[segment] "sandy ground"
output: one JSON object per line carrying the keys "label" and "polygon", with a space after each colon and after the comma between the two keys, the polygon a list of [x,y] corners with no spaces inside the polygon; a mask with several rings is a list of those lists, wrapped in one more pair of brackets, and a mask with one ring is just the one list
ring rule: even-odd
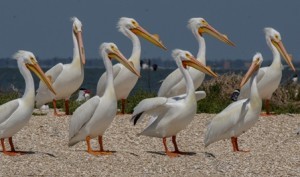
{"label": "sandy ground", "polygon": [[[197,114],[188,128],[179,133],[177,138],[179,147],[182,151],[189,152],[189,155],[182,155],[177,158],[170,158],[164,155],[162,141],[161,139],[135,135],[145,127],[145,122],[140,124],[135,127],[129,122],[131,115],[118,115],[104,136],[104,145],[106,149],[115,151],[114,155],[98,156],[94,156],[86,153],[86,143],[82,142],[70,148],[67,146],[68,140],[68,127],[69,117],[53,117],[50,112],[47,116],[32,116],[29,124],[13,137],[15,144],[17,150],[27,151],[28,153],[24,155],[12,157],[4,155],[0,152],[0,176],[92,176],[212,176],[300,176],[300,137],[295,134],[300,122],[300,115],[280,115],[268,117],[261,117],[257,124],[239,138],[239,144],[241,149],[249,149],[249,153],[240,152],[236,153],[232,152],[231,144],[229,140],[219,141],[204,149],[203,140],[206,123],[215,115],[207,114]],[[93,148],[98,148],[97,140],[93,140]],[[171,148],[171,142],[168,142]]]}

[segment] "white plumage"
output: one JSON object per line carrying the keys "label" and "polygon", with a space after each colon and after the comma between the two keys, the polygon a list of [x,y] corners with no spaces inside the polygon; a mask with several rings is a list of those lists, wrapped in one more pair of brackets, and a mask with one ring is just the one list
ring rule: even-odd
{"label": "white plumage", "polygon": [[[207,33],[215,37],[221,41],[233,46],[235,45],[224,35],[220,33],[211,26],[202,18],[191,18],[188,23],[188,27],[192,32],[197,40],[199,44],[199,48],[197,56],[197,60],[203,64],[204,65],[206,65],[206,47],[205,40],[202,35],[205,33]],[[181,73],[179,68],[178,68],[168,75],[163,82],[158,92],[158,96],[169,97],[175,96],[186,93],[186,88],[184,79],[182,74]],[[188,70],[193,81],[195,89],[199,88],[203,81],[205,77],[205,73],[199,71],[193,68],[189,68]]]}
{"label": "white plumage", "polygon": [[[133,47],[132,53],[129,60],[138,72],[140,72],[140,61],[141,47],[140,42],[137,36],[138,35],[144,38],[155,45],[166,50],[166,49],[160,40],[157,35],[152,35],[144,29],[132,18],[123,17],[119,19],[118,25],[119,31],[123,33],[126,36],[132,41]],[[113,67],[114,86],[116,91],[116,95],[118,100],[122,100],[123,105],[122,108],[122,113],[124,113],[124,102],[127,98],[131,91],[134,87],[138,79],[136,75],[127,70],[123,65],[119,64],[115,64]],[[103,73],[98,82],[97,87],[97,95],[102,96],[105,90],[106,80],[106,73]]]}
{"label": "white plumage", "polygon": [[[294,72],[296,70],[295,69],[292,63],[292,60],[290,56],[286,51],[285,47],[281,41],[281,36],[279,32],[272,28],[265,28],[264,30],[267,43],[271,50],[273,54],[273,60],[272,64],[268,67],[263,67],[259,69],[257,76],[257,85],[259,93],[262,99],[266,100],[266,104],[267,114],[269,114],[269,100],[270,100],[273,93],[278,87],[280,83],[281,80],[283,67],[281,62],[280,55],[280,53]],[[239,100],[242,99],[249,98],[249,97],[251,90],[250,81],[248,81],[241,89],[240,94],[238,98]]]}
{"label": "white plumage", "polygon": [[257,83],[257,71],[262,63],[263,59],[260,53],[256,53],[258,54],[254,55],[252,64],[247,73],[244,77],[241,83],[241,86],[245,84],[249,79],[251,77],[250,81],[251,91],[249,98],[240,100],[231,104],[213,118],[209,124],[206,131],[205,136],[204,142],[205,146],[207,146],[219,140],[231,138],[233,147],[233,151],[240,151],[238,147],[237,141],[237,137],[246,131],[250,128],[258,121],[259,115],[261,111],[262,103],[261,98],[258,92]]}
{"label": "white plumage", "polygon": [[[47,86],[51,91],[55,94],[54,90],[43,72],[37,62],[33,53],[26,51],[19,50],[14,56],[17,61],[19,69],[21,73],[25,80],[25,85],[26,85],[24,94],[21,98],[10,101],[0,106],[0,136],[3,153],[9,155],[15,155],[20,154],[15,151],[12,140],[12,136],[18,132],[22,128],[26,125],[31,117],[34,107],[34,99],[35,95],[34,82],[31,74],[29,69],[33,71]],[[11,147],[11,152],[7,152],[5,148],[4,141],[5,138],[9,138],[9,140]]]}
{"label": "white plumage", "polygon": [[66,104],[66,114],[69,115],[68,105],[68,101],[71,95],[77,90],[78,90],[82,83],[84,78],[84,71],[85,57],[82,36],[82,23],[75,17],[72,18],[73,22],[72,33],[74,47],[73,52],[73,61],[69,64],[65,64],[59,63],[47,71],[46,74],[52,82],[54,88],[57,92],[57,95],[53,95],[41,81],[37,90],[36,99],[36,104],[38,108],[47,103],[53,101],[54,109],[54,115],[58,115],[56,108],[56,100],[64,99]]}
{"label": "white plumage", "polygon": [[[102,57],[105,65],[108,78],[106,84],[106,88],[104,93],[101,97],[99,96],[95,96],[90,99],[83,104],[78,108],[76,110],[71,118],[70,122],[69,135],[69,146],[74,145],[80,141],[86,140],[88,148],[88,152],[94,155],[107,154],[104,150],[102,142],[102,136],[113,120],[116,114],[117,108],[117,101],[115,91],[113,84],[113,71],[111,60],[113,58],[117,59],[120,62],[133,73],[139,75],[139,73],[134,68],[120,52],[115,44],[111,43],[103,43],[100,47],[100,54]],[[98,152],[92,150],[90,146],[90,139],[98,136],[99,138],[100,151]]]}
{"label": "white plumage", "polygon": [[[163,142],[165,147],[166,154],[170,156],[176,156],[181,153],[178,149],[176,142],[176,134],[180,131],[187,127],[187,126],[192,120],[196,112],[197,104],[192,79],[187,70],[187,66],[191,66],[203,72],[207,73],[216,77],[217,75],[208,68],[203,65],[199,62],[187,51],[177,49],[172,52],[173,59],[174,58],[183,75],[184,79],[186,83],[187,94],[168,98],[166,97],[158,97],[146,99],[142,100],[134,109],[132,117],[132,121],[136,124],[138,120],[148,115],[150,116],[150,120],[147,127],[138,135],[142,135],[154,137],[163,138]],[[169,151],[166,145],[166,138],[171,136],[175,147],[175,153]],[[198,97],[205,97],[205,92],[198,92]]]}

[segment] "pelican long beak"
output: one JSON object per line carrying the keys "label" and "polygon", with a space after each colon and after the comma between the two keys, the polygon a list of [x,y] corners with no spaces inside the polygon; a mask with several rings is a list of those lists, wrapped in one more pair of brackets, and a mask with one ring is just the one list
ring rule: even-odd
{"label": "pelican long beak", "polygon": [[82,62],[84,65],[86,61],[85,56],[85,52],[83,44],[82,33],[81,31],[77,31],[79,32],[75,32],[75,35],[77,39],[79,50],[79,54]]}
{"label": "pelican long beak", "polygon": [[186,66],[190,66],[202,72],[210,75],[216,78],[217,77],[219,76],[215,73],[208,67],[199,62],[197,59],[192,56],[189,56],[191,57],[187,57],[191,60],[186,60],[182,61],[183,66],[186,68]]}
{"label": "pelican long beak", "polygon": [[255,72],[259,69],[260,65],[258,61],[254,61],[254,63],[253,61],[247,72],[243,78],[240,84],[240,89],[243,85],[244,87],[245,82],[246,84],[247,82]]}
{"label": "pelican long beak", "polygon": [[46,84],[50,91],[56,95],[56,93],[52,86],[51,82],[49,80],[43,71],[38,64],[39,63],[29,64],[27,62],[26,67],[35,73],[40,79],[41,80]]}
{"label": "pelican long beak", "polygon": [[222,34],[212,27],[211,25],[207,24],[206,25],[201,27],[198,29],[198,33],[202,36],[202,33],[207,33],[218,39],[223,42],[229,45],[234,46],[235,46],[235,44],[229,40],[227,36],[223,34]]}
{"label": "pelican long beak", "polygon": [[295,73],[295,68],[292,62],[292,58],[291,57],[287,52],[283,44],[280,40],[278,42],[274,40],[271,40],[272,43],[277,49],[283,57],[287,63],[292,69]]}
{"label": "pelican long beak", "polygon": [[163,44],[161,40],[160,40],[158,35],[153,35],[148,32],[143,28],[141,26],[137,26],[137,27],[130,29],[131,31],[137,35],[138,35],[144,38],[155,45],[165,50],[167,50],[167,49]]}
{"label": "pelican long beak", "polygon": [[108,54],[109,58],[113,59],[111,58],[113,58],[120,62],[122,64],[133,73],[139,77],[140,77],[140,73],[135,69],[133,64],[129,62],[121,52],[117,49],[114,50],[114,51]]}

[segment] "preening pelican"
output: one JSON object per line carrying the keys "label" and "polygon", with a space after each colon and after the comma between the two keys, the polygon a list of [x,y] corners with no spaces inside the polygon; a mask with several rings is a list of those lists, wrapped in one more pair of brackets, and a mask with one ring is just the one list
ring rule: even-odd
{"label": "preening pelican", "polygon": [[[128,69],[139,77],[139,72],[132,66],[118,49],[114,43],[103,43],[100,47],[100,54],[102,57],[106,68],[107,76],[106,88],[104,94],[100,97],[96,95],[87,101],[78,108],[76,110],[72,116],[70,121],[69,134],[69,146],[73,146],[80,141],[86,140],[87,146],[88,147],[87,152],[94,155],[108,154],[112,153],[110,152],[104,151],[102,140],[102,137],[106,129],[108,128],[116,114],[117,110],[117,102],[114,85],[113,84],[113,69],[111,61],[112,57],[116,59],[121,63]],[[90,144],[90,139],[98,136],[99,139],[100,151],[92,151]]]}
{"label": "preening pelican", "polygon": [[[133,48],[132,53],[129,60],[133,65],[138,72],[140,72],[140,61],[141,47],[140,42],[137,35],[142,37],[157,46],[166,50],[166,47],[162,43],[157,35],[153,35],[148,32],[139,25],[137,21],[131,18],[123,17],[119,19],[118,25],[119,31],[129,38],[130,38],[133,44]],[[122,64],[117,64],[113,66],[114,85],[116,92],[118,100],[122,100],[122,108],[121,113],[125,114],[124,113],[125,109],[124,110],[125,101],[138,80],[138,76],[127,70]],[[97,95],[102,96],[105,90],[106,86],[106,72],[100,78],[97,85]]]}
{"label": "preening pelican", "polygon": [[[25,85],[26,85],[24,94],[22,98],[16,99],[8,102],[0,106],[0,134],[2,149],[3,153],[7,155],[16,155],[21,154],[15,150],[12,139],[12,136],[18,132],[22,128],[26,125],[31,117],[34,108],[35,94],[34,82],[31,74],[29,70],[33,71],[40,79],[44,82],[51,92],[55,94],[55,92],[46,76],[38,64],[36,59],[33,53],[26,51],[20,50],[15,54],[13,58],[17,59],[18,67],[21,73],[25,80]],[[11,151],[7,151],[5,147],[4,140],[6,138],[8,138],[11,149]]]}
{"label": "preening pelican", "polygon": [[[206,65],[206,46],[205,41],[203,37],[203,34],[207,33],[218,39],[223,42],[232,46],[234,46],[234,43],[229,40],[226,35],[222,34],[216,30],[211,26],[208,23],[205,19],[201,18],[191,18],[188,23],[188,27],[192,32],[196,38],[199,44],[199,48],[197,56],[197,60],[203,64],[204,65]],[[186,93],[186,88],[185,81],[182,74],[181,73],[179,68],[178,68],[167,76],[163,82],[158,92],[158,96],[169,97],[175,96]],[[194,88],[197,89],[202,83],[204,79],[205,75],[205,73],[199,71],[193,68],[189,68],[188,70],[192,78],[194,84]]]}
{"label": "preening pelican", "polygon": [[[190,52],[177,49],[174,49],[172,53],[173,58],[176,60],[176,63],[183,75],[186,84],[187,96],[179,98],[177,97],[158,97],[146,99],[142,100],[134,109],[134,112],[131,120],[136,124],[138,120],[139,120],[147,115],[151,116],[148,126],[138,135],[142,135],[154,137],[163,138],[163,142],[165,149],[166,154],[171,157],[174,157],[181,153],[177,147],[176,138],[176,134],[180,131],[187,127],[187,126],[192,120],[196,112],[197,104],[192,79],[187,69],[189,65],[203,72],[216,77],[218,76],[215,73],[211,71],[211,69],[205,66],[195,59]],[[166,138],[172,136],[172,141],[174,145],[175,151],[173,152],[169,151],[166,142]]]}
{"label": "preening pelican", "polygon": [[240,100],[232,103],[228,106],[221,112],[215,116],[209,124],[207,130],[205,134],[205,138],[204,142],[205,146],[207,146],[219,140],[231,138],[232,145],[233,147],[233,151],[240,151],[238,147],[237,139],[239,135],[243,133],[253,126],[258,120],[262,105],[262,100],[259,94],[257,84],[258,75],[257,72],[263,60],[263,59],[260,53],[257,53],[253,58],[252,64],[244,77],[241,82],[240,86],[243,86],[249,79],[251,77],[250,81],[251,91],[249,98]]}
{"label": "preening pelican", "polygon": [[[283,67],[281,62],[280,55],[281,54],[285,60],[292,69],[294,71],[296,70],[295,69],[293,65],[292,60],[290,56],[287,52],[281,40],[281,36],[279,32],[272,28],[265,28],[264,30],[267,43],[271,50],[273,54],[273,60],[272,64],[268,67],[263,67],[259,69],[257,76],[257,85],[259,93],[262,99],[266,100],[265,102],[266,112],[267,116],[269,113],[270,115],[269,102],[273,93],[278,87],[280,83],[281,80]],[[238,99],[244,99],[249,97],[251,90],[250,81],[248,81],[241,89]]]}
{"label": "preening pelican", "polygon": [[53,95],[42,82],[40,82],[36,97],[36,104],[38,108],[47,103],[53,101],[54,115],[59,115],[56,109],[56,100],[65,99],[65,105],[66,115],[69,115],[69,109],[68,102],[71,95],[79,88],[83,81],[84,77],[84,71],[85,57],[82,36],[82,24],[77,17],[73,17],[72,20],[73,21],[72,32],[74,46],[73,53],[73,61],[69,64],[65,64],[59,63],[50,69],[46,73],[47,77],[51,80],[53,86],[57,93],[57,95]]}

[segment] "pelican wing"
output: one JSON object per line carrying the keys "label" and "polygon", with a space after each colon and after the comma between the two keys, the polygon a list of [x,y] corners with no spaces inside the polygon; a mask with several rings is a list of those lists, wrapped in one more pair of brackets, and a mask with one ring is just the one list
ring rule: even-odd
{"label": "pelican wing", "polygon": [[158,92],[158,96],[167,96],[167,93],[178,83],[183,79],[183,76],[179,69],[177,69],[175,70],[166,77],[162,83],[160,88]]}
{"label": "pelican wing", "polygon": [[248,111],[249,107],[248,106],[249,101],[248,99],[244,99],[236,102],[234,102],[227,107],[221,112],[215,116],[209,124],[205,135],[205,141],[204,139],[205,146],[207,146],[212,143],[221,139],[225,135],[231,131],[238,122],[242,120],[242,119]]}
{"label": "pelican wing", "polygon": [[94,97],[90,99],[83,104],[79,107],[76,110],[73,114],[70,120],[69,131],[69,140],[75,136],[80,130],[92,117],[97,107],[100,102],[101,98],[98,96],[94,96]]}
{"label": "pelican wing", "polygon": [[10,101],[0,106],[0,124],[7,120],[17,109],[19,107],[19,103],[18,99],[16,99],[11,101]]}
{"label": "pelican wing", "polygon": [[[206,92],[204,91],[195,91],[196,100],[198,101],[205,98],[206,96]],[[171,98],[175,100],[180,100],[185,99],[186,95],[187,94],[182,94],[177,96],[171,97]]]}
{"label": "pelican wing", "polygon": [[[104,93],[106,85],[106,79],[107,75],[106,77],[107,73],[105,72],[104,72],[99,79],[97,86],[97,94],[98,96],[102,96]],[[116,63],[113,67],[113,78],[115,78],[120,72],[122,68],[122,66],[119,62],[117,65]]]}
{"label": "pelican wing", "polygon": [[[150,98],[142,100],[134,109],[134,112],[133,112],[131,121],[133,121],[135,125],[140,118],[143,117],[144,113],[148,113],[155,109],[156,109],[161,106],[167,103],[168,99],[164,97],[156,97],[154,98]],[[151,115],[153,116],[151,117],[157,117],[155,116]]]}
{"label": "pelican wing", "polygon": [[[47,86],[41,80],[39,83],[39,88],[37,89],[37,93],[35,98],[36,102],[36,106],[39,108],[40,107],[44,104],[51,100],[51,96],[52,94],[49,90]],[[53,67],[46,72],[45,74],[49,79],[51,83],[54,83],[59,76],[63,70],[63,66],[64,67],[62,63],[59,63]]]}
{"label": "pelican wing", "polygon": [[49,69],[45,74],[47,76],[48,76],[52,84],[53,83],[54,83],[63,70],[63,65],[62,63],[58,63],[58,64]]}

